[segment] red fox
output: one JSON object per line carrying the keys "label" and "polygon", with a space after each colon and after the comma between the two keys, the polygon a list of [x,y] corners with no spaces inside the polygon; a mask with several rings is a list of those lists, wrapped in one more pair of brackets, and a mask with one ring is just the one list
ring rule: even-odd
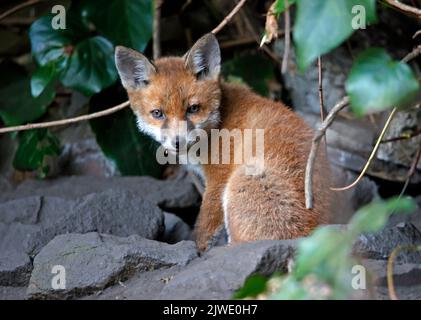
{"label": "red fox", "polygon": [[[206,250],[210,240],[221,225],[225,225],[230,243],[267,239],[288,239],[306,236],[318,225],[327,221],[331,200],[329,190],[330,173],[325,154],[321,147],[313,176],[314,206],[311,210],[305,209],[304,188],[304,171],[313,135],[313,131],[299,116],[282,104],[259,96],[243,85],[224,82],[220,77],[221,59],[219,44],[214,34],[207,34],[198,40],[183,57],[165,57],[153,62],[137,51],[120,46],[116,47],[115,60],[121,81],[126,90],[140,130],[148,134],[170,152],[176,154],[180,152],[181,144],[189,148],[193,142],[188,137],[190,130],[201,129],[209,132],[214,129],[240,130],[253,129],[264,129],[264,160],[259,174],[247,174],[246,165],[239,163],[205,163],[200,166],[206,186],[194,233],[199,250]],[[182,121],[187,122],[187,136],[180,136],[177,128]],[[220,148],[211,142],[210,148]],[[230,148],[231,157],[234,151]]]}

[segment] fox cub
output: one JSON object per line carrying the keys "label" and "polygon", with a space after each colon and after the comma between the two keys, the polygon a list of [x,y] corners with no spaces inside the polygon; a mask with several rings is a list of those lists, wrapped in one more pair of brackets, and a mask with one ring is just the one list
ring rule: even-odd
{"label": "fox cub", "polygon": [[[210,161],[200,165],[206,187],[194,234],[199,250],[206,250],[209,241],[220,226],[225,225],[230,243],[267,239],[289,239],[308,235],[316,226],[326,222],[330,205],[329,184],[329,171],[325,155],[321,147],[313,176],[314,206],[310,211],[305,208],[304,189],[304,172],[313,134],[312,129],[297,115],[282,104],[259,96],[243,85],[224,82],[220,76],[221,58],[219,44],[213,34],[207,34],[198,40],[183,57],[166,57],[152,62],[139,52],[120,46],[116,48],[115,61],[122,83],[127,91],[140,130],[150,135],[172,154],[180,154],[183,145],[188,149],[197,141],[189,136],[194,129],[201,129],[209,133],[214,129],[239,130],[243,132],[247,129],[260,129],[264,132],[263,161],[257,174],[248,174],[246,164],[240,162],[216,163]],[[181,122],[186,122],[186,134],[181,135],[178,128]],[[221,148],[212,141],[209,148]],[[235,152],[230,145],[229,152],[231,156]]]}

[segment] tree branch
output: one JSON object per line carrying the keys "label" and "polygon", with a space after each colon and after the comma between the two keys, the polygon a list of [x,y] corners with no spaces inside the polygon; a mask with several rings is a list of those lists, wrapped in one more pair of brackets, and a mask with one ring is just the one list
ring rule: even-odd
{"label": "tree branch", "polygon": [[18,11],[30,6],[38,4],[42,2],[46,2],[48,0],[29,0],[29,1],[22,3],[8,10],[1,14],[0,15],[0,21],[10,15]]}
{"label": "tree branch", "polygon": [[245,4],[246,0],[241,0],[226,17],[222,20],[220,24],[211,31],[211,33],[215,34],[217,33],[224,28],[233,17],[241,8],[241,7]]}
{"label": "tree branch", "polygon": [[163,1],[164,0],[155,0],[154,3],[154,7],[153,28],[153,58],[154,60],[158,59],[161,55],[160,36],[160,24],[161,12],[161,8]]}
{"label": "tree branch", "polygon": [[53,121],[40,123],[34,123],[30,124],[11,127],[0,128],[0,134],[9,132],[30,130],[31,129],[45,128],[55,126],[60,126],[64,125],[92,119],[101,117],[112,114],[125,108],[130,105],[129,100],[111,108],[94,113],[71,118]]}
{"label": "tree branch", "polygon": [[326,131],[332,123],[337,114],[344,108],[349,104],[349,98],[346,96],[339,102],[334,106],[320,126],[319,130],[317,130],[313,138],[308,160],[307,163],[305,173],[305,200],[307,209],[311,209],[313,206],[312,180],[314,163],[320,143],[321,139],[325,134]]}
{"label": "tree branch", "polygon": [[404,4],[397,0],[384,0],[386,3],[393,7],[398,9],[403,12],[413,15],[419,19],[421,19],[421,10],[417,8]]}

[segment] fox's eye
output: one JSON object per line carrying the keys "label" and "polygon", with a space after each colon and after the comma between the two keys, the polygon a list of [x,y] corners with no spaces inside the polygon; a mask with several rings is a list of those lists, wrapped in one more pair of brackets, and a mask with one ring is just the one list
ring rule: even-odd
{"label": "fox's eye", "polygon": [[156,119],[162,119],[164,117],[163,112],[159,109],[155,109],[151,111],[152,118],[153,116]]}
{"label": "fox's eye", "polygon": [[187,113],[192,114],[197,113],[199,111],[200,107],[198,104],[194,104],[192,105],[187,108]]}

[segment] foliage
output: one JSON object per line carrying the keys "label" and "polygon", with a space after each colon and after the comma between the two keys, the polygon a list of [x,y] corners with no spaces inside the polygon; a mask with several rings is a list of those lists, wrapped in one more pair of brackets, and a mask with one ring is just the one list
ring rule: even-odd
{"label": "foliage", "polygon": [[359,55],[352,68],[346,83],[346,90],[350,98],[352,109],[356,115],[362,115],[371,111],[379,111],[395,107],[403,107],[413,100],[419,90],[419,84],[414,73],[408,65],[401,62],[393,61],[387,53],[382,48],[370,48]]}
{"label": "foliage", "polygon": [[268,85],[268,81],[272,80],[275,77],[273,64],[265,57],[257,55],[244,55],[246,56],[236,57],[223,63],[222,68],[222,72],[224,76],[228,81],[246,84],[261,95],[267,96],[269,92]]}
{"label": "foliage", "polygon": [[299,240],[293,269],[288,275],[276,276],[269,281],[277,283],[277,288],[271,292],[267,292],[267,287],[261,282],[257,283],[260,291],[250,284],[258,280],[247,280],[245,285],[236,293],[235,298],[254,297],[262,293],[272,299],[341,299],[350,298],[355,291],[352,287],[352,266],[358,264],[352,256],[352,246],[357,236],[362,233],[376,232],[382,228],[391,214],[395,212],[410,213],[416,208],[413,200],[406,198],[393,198],[386,201],[380,201],[374,202],[362,208],[355,214],[346,228],[340,229],[330,226],[320,227],[315,230],[311,236]]}
{"label": "foliage", "polygon": [[16,169],[24,171],[31,171],[38,170],[38,175],[41,177],[45,177],[48,173],[50,168],[47,163],[48,157],[51,157],[59,155],[61,151],[59,140],[47,129],[35,129],[37,130],[24,131],[19,136],[20,143],[14,157],[13,164]]}
{"label": "foliage", "polygon": [[[360,11],[354,9],[364,7],[365,11],[366,24],[372,24],[377,22],[376,5],[376,0],[298,0],[288,2],[297,5],[293,32],[298,66],[301,71],[305,70],[314,62],[316,58],[336,48],[351,36],[355,30],[352,21],[358,21]],[[353,112],[360,116],[375,111],[379,111],[395,107],[404,107],[413,100],[420,88],[417,80],[412,70],[404,63],[393,61],[383,49],[371,48],[359,55],[353,66],[346,82],[346,91],[350,98],[350,102]],[[276,0],[274,8],[277,16],[285,10],[285,0]]]}

